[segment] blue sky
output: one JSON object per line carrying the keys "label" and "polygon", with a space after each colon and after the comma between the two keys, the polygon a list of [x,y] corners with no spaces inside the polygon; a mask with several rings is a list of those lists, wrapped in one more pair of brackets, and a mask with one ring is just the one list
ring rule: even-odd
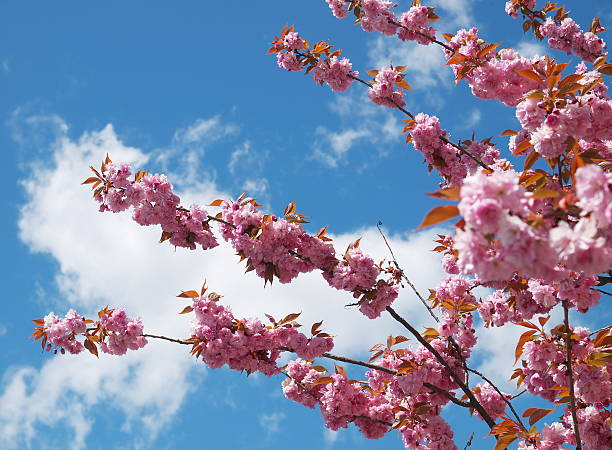
{"label": "blue sky", "polygon": [[[407,65],[407,81],[415,88],[406,98],[409,110],[437,115],[456,139],[494,136],[517,125],[510,108],[473,98],[465,84],[455,86],[437,48],[399,44],[335,19],[323,1],[206,2],[184,1],[178,6],[163,1],[49,2],[25,0],[0,4],[0,142],[2,157],[0,230],[6,238],[1,264],[3,313],[0,318],[0,448],[181,448],[194,445],[212,450],[229,444],[236,448],[402,448],[394,432],[381,441],[367,441],[354,431],[325,432],[319,414],[282,398],[279,378],[249,377],[223,369],[212,372],[170,343],[156,342],[125,357],[51,357],[29,341],[31,319],[73,308],[90,315],[103,305],[125,306],[130,314],[142,316],[146,330],[180,337],[188,334],[189,320],[176,314],[184,305],[173,297],[181,290],[199,286],[204,278],[241,315],[303,311],[305,324],[324,319],[328,330],[338,336],[338,353],[365,358],[364,350],[400,329],[388,320],[372,322],[345,308],[346,296],[326,287],[314,273],[289,286],[262,287],[262,281],[244,272],[227,246],[197,254],[156,244],[159,231],[140,228],[125,215],[98,214],[87,190],[78,184],[87,176],[88,164],[98,164],[107,151],[115,161],[135,162],[150,170],[167,172],[187,203],[234,197],[247,189],[276,214],[295,199],[300,211],[311,217],[313,231],[328,224],[340,249],[360,235],[363,247],[381,259],[387,255],[374,226],[383,221],[403,266],[423,292],[443,275],[430,251],[433,231],[413,232],[433,201],[422,194],[437,189],[438,178],[428,174],[419,154],[403,144],[399,114],[370,105],[359,85],[340,95],[314,84],[312,78],[279,70],[273,57],[266,55],[268,41],[286,24],[293,24],[310,41],[329,39],[362,72],[385,64]],[[486,40],[520,48],[527,55],[548,52],[543,45],[520,31],[520,23],[505,16],[502,1],[436,1],[442,32],[476,24]],[[480,342],[477,364],[502,381],[508,368],[505,350],[515,331],[488,331]],[[490,448],[482,425],[462,411],[448,410],[445,415],[457,426],[458,443],[465,442],[473,429],[477,435],[472,448]],[[566,6],[585,29],[596,14],[605,26],[612,21],[612,6],[599,2],[569,2]],[[409,292],[402,292],[397,308],[416,325],[431,325]],[[507,149],[505,138],[495,138],[501,150]]]}

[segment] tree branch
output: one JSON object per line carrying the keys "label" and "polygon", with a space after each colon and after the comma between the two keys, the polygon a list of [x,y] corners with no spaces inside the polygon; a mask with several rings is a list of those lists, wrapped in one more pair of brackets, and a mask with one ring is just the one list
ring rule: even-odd
{"label": "tree branch", "polygon": [[159,335],[147,334],[142,334],[143,337],[151,338],[169,341],[172,342],[184,345],[191,345],[194,343],[184,340],[176,339],[164,336]]}
{"label": "tree branch", "polygon": [[491,429],[495,424],[495,422],[476,398],[470,389],[450,367],[446,361],[433,346],[423,338],[419,332],[414,328],[404,319],[389,305],[386,309],[394,319],[403,325],[425,348],[431,352],[434,356],[444,367],[454,382],[458,385],[468,398],[470,401],[470,405],[475,408],[486,423]]}
{"label": "tree branch", "polygon": [[394,264],[397,269],[401,272],[403,278],[410,287],[421,302],[425,307],[436,322],[440,322],[438,318],[433,311],[429,306],[426,301],[418,291],[415,286],[405,274],[405,272],[401,268],[387,239],[385,235],[380,226],[382,225],[382,221],[378,221],[377,226],[378,230],[382,237],[393,259]]}
{"label": "tree branch", "polygon": [[563,300],[562,304],[564,312],[565,337],[566,345],[566,356],[568,373],[569,385],[570,408],[571,412],[576,443],[576,450],[582,450],[582,444],[580,436],[579,427],[576,410],[576,402],[574,388],[574,383],[572,361],[572,355],[571,332],[569,324],[569,309],[567,300]]}
{"label": "tree branch", "polygon": [[497,387],[493,382],[480,372],[476,370],[470,368],[466,366],[466,370],[467,370],[479,376],[489,384],[500,396],[508,406],[511,410],[517,421],[523,430],[523,431],[528,432],[520,417],[514,408],[509,399],[507,399],[501,391]]}

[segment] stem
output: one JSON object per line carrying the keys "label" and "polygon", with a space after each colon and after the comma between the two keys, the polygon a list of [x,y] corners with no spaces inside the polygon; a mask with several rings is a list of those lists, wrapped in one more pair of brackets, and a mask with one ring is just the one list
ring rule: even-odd
{"label": "stem", "polygon": [[415,286],[408,278],[405,274],[405,272],[401,269],[392,249],[384,233],[381,228],[382,222],[378,220],[377,227],[392,257],[395,266],[401,273],[403,278],[410,287],[421,302],[425,307],[436,322],[440,322],[438,318],[433,311],[429,306],[426,301],[418,291]]}
{"label": "stem", "polygon": [[451,52],[454,52],[454,49],[446,44],[421,32],[420,31],[412,30],[408,28],[404,25],[391,19],[388,19],[388,22],[401,28],[405,29],[405,30],[413,32],[425,38],[431,42],[437,44]]}
{"label": "stem", "polygon": [[415,329],[390,306],[389,305],[386,309],[393,318],[404,326],[426,349],[430,351],[445,369],[453,380],[461,389],[470,400],[469,404],[477,410],[480,415],[490,428],[494,426],[495,422],[476,398],[472,392],[455,372],[450,367],[446,361],[433,346],[423,338],[419,332]]}
{"label": "stem", "polygon": [[183,340],[176,339],[164,336],[158,335],[146,334],[142,334],[143,337],[158,339],[164,340],[184,345],[192,345],[192,342],[190,342]]}
{"label": "stem", "polygon": [[479,376],[489,384],[501,397],[511,410],[517,421],[523,430],[526,432],[528,431],[524,425],[520,417],[509,400],[505,396],[497,387],[493,382],[480,372],[476,370],[466,367],[466,371],[467,370]]}
{"label": "stem", "polygon": [[440,140],[452,146],[458,150],[461,153],[469,157],[470,158],[483,168],[493,173],[493,169],[466,150],[461,146],[452,142],[445,137],[443,136],[439,136]]}
{"label": "stem", "polygon": [[[344,357],[334,355],[327,353],[320,356],[339,361],[361,366],[381,371],[388,373],[392,375],[396,375],[398,373],[394,370],[390,369],[369,363]],[[468,408],[470,407],[470,404],[462,401],[453,396],[449,392],[434,385],[430,383],[425,382],[423,385],[433,391],[444,396],[452,402],[460,406]]]}
{"label": "stem", "polygon": [[577,450],[582,450],[582,445],[576,411],[576,402],[574,388],[574,383],[572,361],[572,355],[571,332],[569,324],[569,309],[567,300],[563,300],[562,304],[564,312],[564,322],[566,334],[565,340],[566,342],[566,355],[568,371],[569,387],[570,407],[572,418]]}

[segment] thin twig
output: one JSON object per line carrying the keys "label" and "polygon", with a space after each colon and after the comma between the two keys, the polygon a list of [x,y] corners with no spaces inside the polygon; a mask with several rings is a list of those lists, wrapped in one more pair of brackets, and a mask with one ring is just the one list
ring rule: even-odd
{"label": "thin twig", "polygon": [[159,339],[168,341],[184,345],[191,345],[194,343],[185,340],[181,340],[168,337],[159,335],[146,334],[142,334],[143,337]]}
{"label": "thin twig", "polygon": [[612,293],[607,292],[601,289],[595,289],[596,291],[600,291],[599,292],[609,296],[612,296]]}
{"label": "thin twig", "polygon": [[394,25],[415,33],[429,40],[430,42],[435,43],[446,49],[451,52],[452,52],[456,51],[451,47],[446,44],[419,31],[413,30],[398,22],[388,18],[388,22]]}
{"label": "thin twig", "polygon": [[431,352],[434,356],[446,370],[455,383],[461,388],[470,401],[470,405],[479,412],[480,415],[490,428],[494,426],[495,422],[477,399],[469,388],[451,368],[446,361],[432,345],[424,339],[422,335],[413,327],[390,306],[389,305],[386,309],[393,318],[404,326],[425,348]]}
{"label": "thin twig", "polygon": [[491,386],[500,396],[508,406],[517,420],[522,429],[526,432],[528,431],[522,421],[520,417],[514,408],[510,401],[498,388],[493,382],[480,372],[476,370],[466,367],[466,371],[467,370],[479,376]]}
{"label": "thin twig", "polygon": [[474,435],[474,432],[472,432],[469,439],[468,440],[464,448],[464,450],[471,446]]}
{"label": "thin twig", "polygon": [[392,257],[395,267],[402,273],[402,277],[411,288],[415,294],[428,311],[435,321],[439,323],[439,320],[422,295],[418,291],[415,286],[405,274],[405,273],[401,268],[387,239],[384,233],[381,228],[382,222],[378,220],[377,227]]}
{"label": "thin twig", "polygon": [[470,158],[478,164],[483,168],[491,172],[493,172],[492,168],[480,160],[460,145],[454,143],[443,136],[439,136],[440,140],[452,146],[457,149],[460,153],[464,154]]}
{"label": "thin twig", "polygon": [[566,348],[566,354],[569,384],[569,394],[570,406],[576,443],[576,450],[582,450],[582,444],[580,436],[579,427],[576,410],[576,404],[574,388],[574,383],[572,361],[572,355],[571,332],[569,324],[569,309],[567,300],[563,300],[562,304],[564,312],[564,317]]}
{"label": "thin twig", "polygon": [[[397,371],[373,364],[340,356],[327,353],[323,353],[322,357],[361,366],[388,373],[392,375],[397,375]],[[449,392],[430,383],[425,382],[423,385],[433,391],[444,396],[452,402],[462,407],[469,408],[470,404],[462,401],[453,396]]]}

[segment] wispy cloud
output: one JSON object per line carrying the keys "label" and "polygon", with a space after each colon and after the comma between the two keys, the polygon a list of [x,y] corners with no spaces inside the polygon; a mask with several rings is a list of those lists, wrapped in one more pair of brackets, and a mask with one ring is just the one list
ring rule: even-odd
{"label": "wispy cloud", "polygon": [[481,117],[481,113],[479,109],[472,109],[470,113],[466,116],[463,119],[457,126],[458,129],[469,130],[473,129],[477,125],[480,123]]}
{"label": "wispy cloud", "polygon": [[547,51],[547,47],[543,44],[539,42],[524,41],[520,41],[515,48],[519,54],[527,58],[531,58],[535,56],[541,56],[546,55]]}
{"label": "wispy cloud", "polygon": [[370,131],[363,129],[347,129],[337,132],[331,131],[323,126],[319,126],[316,130],[316,140],[314,146],[314,157],[329,167],[338,167],[339,162],[343,160],[348,152],[354,144],[357,141],[370,136]]}
{"label": "wispy cloud", "polygon": [[267,196],[269,184],[268,179],[262,176],[266,162],[269,156],[269,152],[256,151],[250,141],[246,140],[239,145],[232,151],[228,164],[228,170],[233,177],[233,179],[239,183],[243,191],[247,191],[249,194],[261,197]]}
{"label": "wispy cloud", "polygon": [[286,417],[286,413],[278,412],[267,414],[262,414],[259,418],[259,424],[266,432],[269,435],[279,432],[282,424]]}
{"label": "wispy cloud", "polygon": [[6,335],[8,331],[7,327],[1,323],[0,324],[0,337]]}

